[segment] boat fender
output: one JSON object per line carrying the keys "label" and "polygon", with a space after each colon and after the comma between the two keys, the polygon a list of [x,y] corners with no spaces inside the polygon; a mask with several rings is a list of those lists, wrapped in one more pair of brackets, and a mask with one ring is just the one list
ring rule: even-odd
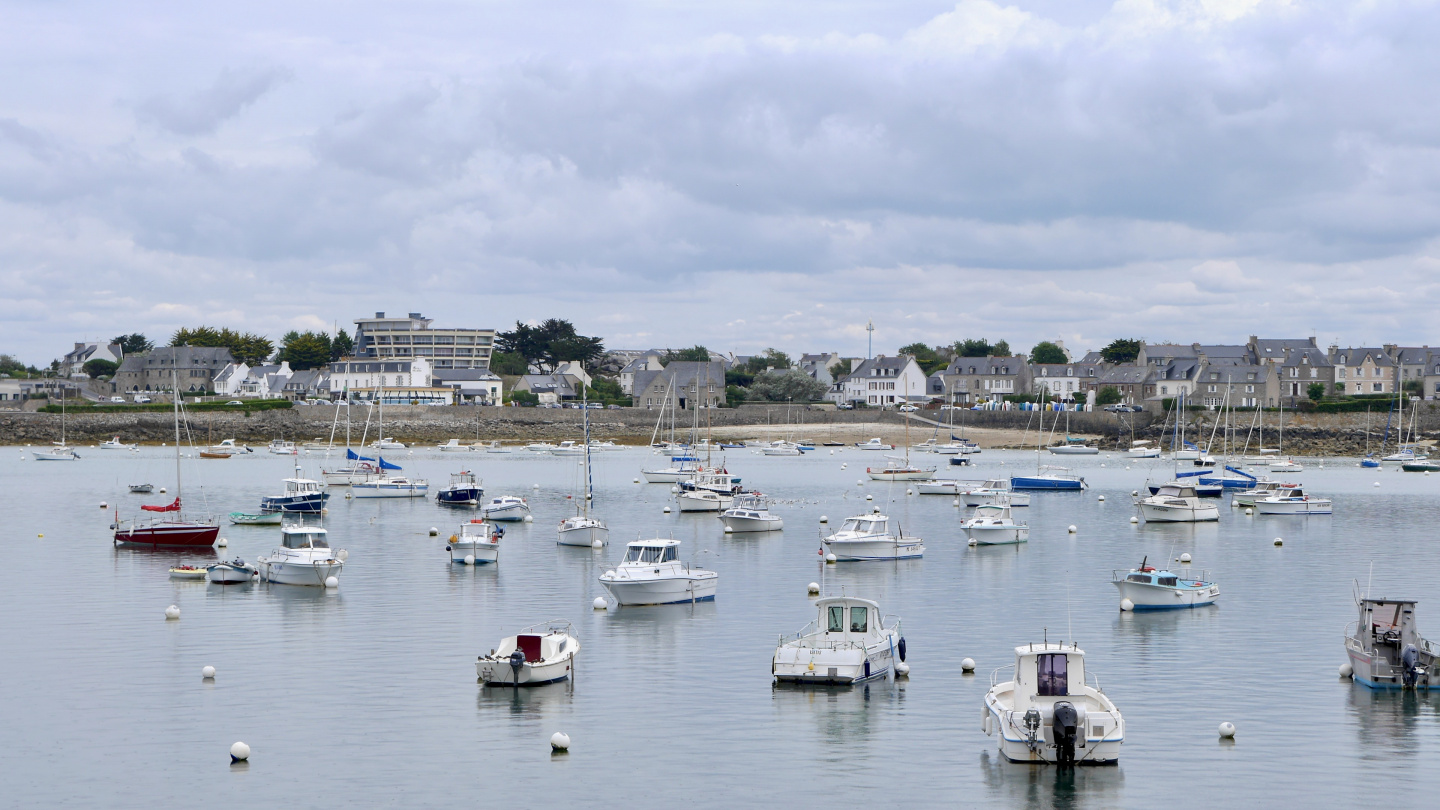
{"label": "boat fender", "polygon": [[992,732],[991,723],[991,714],[988,707],[982,707],[982,730],[987,736],[991,736]]}
{"label": "boat fender", "polygon": [[899,657],[902,662],[906,661],[907,647],[905,637],[901,637],[898,642],[897,649],[898,649]]}
{"label": "boat fender", "polygon": [[446,549],[444,550],[449,551],[453,551],[452,546],[447,543]]}
{"label": "boat fender", "polygon": [[869,678],[871,673],[871,665],[869,659],[865,660],[863,669],[864,673],[864,677]]}

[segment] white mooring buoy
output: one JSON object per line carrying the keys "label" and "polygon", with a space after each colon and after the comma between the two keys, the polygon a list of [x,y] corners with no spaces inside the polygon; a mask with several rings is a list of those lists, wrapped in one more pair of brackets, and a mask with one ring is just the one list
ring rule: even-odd
{"label": "white mooring buoy", "polygon": [[680,490],[678,486],[672,486],[670,490],[672,494],[678,494]]}
{"label": "white mooring buoy", "polygon": [[819,523],[824,524],[828,523],[828,517],[825,515],[821,515],[819,519]]}
{"label": "white mooring buoy", "polygon": [[202,668],[202,678],[208,680],[214,679],[216,675],[216,670],[214,666],[207,665]]}
{"label": "white mooring buoy", "polygon": [[597,538],[592,540],[591,549],[603,549],[604,543],[601,539]]}
{"label": "white mooring buoy", "polygon": [[1127,612],[1132,611],[1134,607],[1133,601],[1127,598],[1122,598],[1119,605],[1121,612]]}
{"label": "white mooring buoy", "polygon": [[550,739],[550,743],[554,752],[567,752],[571,743],[569,736],[561,732],[555,732]]}
{"label": "white mooring buoy", "polygon": [[819,594],[820,590],[820,586],[816,582],[812,582],[807,585],[807,593],[813,595]]}
{"label": "white mooring buoy", "polygon": [[1278,547],[1283,545],[1283,539],[1278,537],[1273,540],[1273,545]]}
{"label": "white mooring buoy", "polygon": [[164,613],[167,620],[178,620],[180,617],[180,610],[177,606],[172,604],[165,609]]}
{"label": "white mooring buoy", "polygon": [[667,514],[671,514],[671,509],[668,505],[663,508],[663,513]]}
{"label": "white mooring buoy", "polygon": [[1236,733],[1236,729],[1233,723],[1227,721],[1221,723],[1219,726],[1219,734],[1222,739],[1233,739]]}
{"label": "white mooring buoy", "polygon": [[99,503],[99,508],[104,509],[108,508],[108,503],[103,501]]}
{"label": "white mooring buoy", "polygon": [[523,517],[523,522],[528,524],[534,522],[533,515],[527,515]]}
{"label": "white mooring buoy", "polygon": [[904,678],[908,678],[910,667],[906,662],[901,661],[895,663],[895,671],[896,677]]}
{"label": "white mooring buoy", "polygon": [[537,483],[538,484],[532,484],[532,490],[539,490],[541,486]]}
{"label": "white mooring buoy", "polygon": [[868,501],[873,501],[873,496],[867,494],[864,498]]}
{"label": "white mooring buoy", "polygon": [[1078,530],[1076,526],[1072,524],[1068,528],[1068,534],[1076,534]]}
{"label": "white mooring buoy", "polygon": [[633,478],[633,483],[638,484],[640,483],[640,479],[639,478],[635,478],[634,480]]}
{"label": "white mooring buoy", "polygon": [[473,566],[475,563],[475,559],[474,555],[466,555],[463,561],[465,565]]}
{"label": "white mooring buoy", "polygon": [[729,526],[725,526],[723,529],[723,534],[729,534],[733,533],[733,529]]}
{"label": "white mooring buoy", "polygon": [[837,556],[832,552],[825,555],[825,559],[826,563],[832,564],[837,562]]}
{"label": "white mooring buoy", "polygon": [[224,548],[228,546],[228,540],[223,537],[217,539],[216,546],[220,548]]}
{"label": "white mooring buoy", "polygon": [[1244,514],[1248,516],[1252,516],[1253,514],[1253,508],[1249,508],[1247,507],[1244,512]]}
{"label": "white mooring buoy", "polygon": [[1138,524],[1139,520],[1138,516],[1131,516],[1129,520],[1130,524]]}
{"label": "white mooring buoy", "polygon": [[961,661],[962,672],[967,673],[974,673],[976,666],[975,661],[971,658],[967,657]]}
{"label": "white mooring buoy", "polygon": [[595,610],[608,610],[608,603],[604,597],[597,597],[592,604],[592,608]]}
{"label": "white mooring buoy", "polygon": [[332,575],[326,578],[323,586],[328,589],[337,589],[339,585],[338,578]]}
{"label": "white mooring buoy", "polygon": [[429,527],[429,536],[438,536],[439,531],[437,527]]}
{"label": "white mooring buoy", "polygon": [[1181,563],[1188,564],[1192,562],[1192,555],[1187,552],[1181,554],[1179,560]]}
{"label": "white mooring buoy", "polygon": [[1353,675],[1353,668],[1349,661],[1340,665],[1338,669],[1339,676],[1342,678],[1351,678]]}
{"label": "white mooring buoy", "polygon": [[236,741],[230,748],[230,755],[233,762],[240,762],[247,761],[251,753],[250,748],[246,743]]}

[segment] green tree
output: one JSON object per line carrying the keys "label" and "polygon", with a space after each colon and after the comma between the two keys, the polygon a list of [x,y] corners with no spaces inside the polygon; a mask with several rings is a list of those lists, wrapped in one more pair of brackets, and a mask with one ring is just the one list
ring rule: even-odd
{"label": "green tree", "polygon": [[751,357],[746,365],[750,372],[757,375],[770,369],[781,370],[790,369],[793,364],[791,358],[785,353],[772,348],[767,348],[762,354]]}
{"label": "green tree", "polygon": [[725,372],[725,376],[726,384],[736,386],[743,388],[748,388],[754,380],[754,376],[742,367],[737,369],[730,369]]}
{"label": "green tree", "polygon": [[1106,362],[1118,364],[1133,363],[1137,358],[1143,344],[1142,339],[1116,339],[1101,350],[1102,357]]}
{"label": "green tree", "polygon": [[1073,399],[1076,405],[1080,406],[1084,406],[1087,400],[1087,392],[1081,390],[1073,393]]}
{"label": "green tree", "polygon": [[1419,379],[1411,379],[1403,382],[1402,387],[1403,392],[1417,396],[1422,396],[1424,393],[1424,388],[1423,381]]}
{"label": "green tree", "polygon": [[690,348],[677,350],[667,349],[661,360],[662,366],[667,366],[671,362],[677,361],[692,362],[708,362],[711,358],[709,350],[705,347],[698,344]]}
{"label": "green tree", "polygon": [[986,338],[966,339],[955,343],[953,348],[956,354],[961,357],[986,357],[992,355],[992,347]]}
{"label": "green tree", "polygon": [[1122,398],[1121,394],[1118,388],[1114,386],[1105,386],[1098,389],[1095,404],[1102,406],[1120,403]]}
{"label": "green tree", "polygon": [[594,376],[588,390],[588,396],[591,401],[598,401],[617,404],[623,401],[628,401],[629,397],[623,391],[618,381],[610,378]]}
{"label": "green tree", "polygon": [[838,381],[851,373],[850,364],[844,361],[840,361],[830,366],[828,370],[832,379]]}
{"label": "green tree", "polygon": [[749,398],[780,402],[787,401],[808,402],[822,399],[829,390],[828,386],[812,378],[803,371],[793,370],[768,372],[757,376],[749,389]]}
{"label": "green tree", "polygon": [[726,406],[732,408],[738,407],[746,400],[747,394],[747,390],[737,385],[727,385],[726,390]]}
{"label": "green tree", "polygon": [[323,333],[309,331],[302,333],[291,331],[282,336],[281,347],[276,359],[282,362],[288,362],[293,370],[308,370],[326,365],[332,357],[332,347],[330,337]]}
{"label": "green tree", "polygon": [[6,354],[0,354],[0,374],[4,374],[13,377],[20,378],[40,375],[40,371],[33,366],[26,366],[12,355]]}
{"label": "green tree", "polygon": [[496,347],[498,351],[517,354],[523,358],[528,365],[534,365],[543,373],[552,373],[559,364],[568,361],[577,361],[590,368],[605,354],[601,338],[584,336],[577,333],[573,324],[566,320],[550,318],[535,327],[517,321],[515,330],[497,333]]}
{"label": "green tree", "polygon": [[1008,342],[1002,340],[994,344],[991,348],[990,356],[994,356],[1007,357],[1012,355]]}
{"label": "green tree", "polygon": [[527,405],[534,406],[538,404],[539,400],[538,395],[528,391],[517,391],[507,392],[504,396],[505,401],[520,403],[522,406]]}
{"label": "green tree", "polygon": [[121,335],[111,339],[111,343],[120,345],[123,355],[142,354],[150,351],[153,347],[153,343],[140,333]]}
{"label": "green tree", "polygon": [[180,328],[171,338],[170,346],[220,347],[227,348],[235,359],[252,366],[265,363],[274,352],[274,344],[266,337],[251,333],[242,333],[226,328],[218,329],[206,326],[192,328]]}
{"label": "green tree", "polygon": [[1307,395],[1309,399],[1317,403],[1323,400],[1325,395],[1325,384],[1317,382],[1307,385]]}
{"label": "green tree", "polygon": [[1034,346],[1031,351],[1030,362],[1040,364],[1064,364],[1069,362],[1061,348],[1053,342],[1043,341]]}
{"label": "green tree", "polygon": [[113,376],[118,369],[118,364],[108,360],[97,358],[86,362],[82,368],[85,373],[92,378],[98,378],[104,376]]}
{"label": "green tree", "polygon": [[498,351],[491,354],[490,362],[490,370],[498,375],[513,376],[521,376],[528,373],[528,365],[524,357],[517,353]]}
{"label": "green tree", "polygon": [[939,355],[936,350],[922,343],[917,342],[900,348],[899,353],[909,355],[915,359],[917,363],[927,375],[944,368],[947,364],[946,360]]}
{"label": "green tree", "polygon": [[330,342],[331,349],[330,360],[335,361],[352,355],[354,350],[353,340],[345,330],[339,330]]}

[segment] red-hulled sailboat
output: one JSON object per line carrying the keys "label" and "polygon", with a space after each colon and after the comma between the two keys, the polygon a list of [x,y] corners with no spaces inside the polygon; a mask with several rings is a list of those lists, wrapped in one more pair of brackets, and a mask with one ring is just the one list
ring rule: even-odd
{"label": "red-hulled sailboat", "polygon": [[212,547],[218,537],[219,523],[212,518],[187,521],[182,510],[181,487],[181,443],[180,439],[178,375],[172,369],[174,409],[176,468],[176,499],[169,505],[142,505],[140,510],[157,516],[142,516],[123,522],[116,511],[114,543],[118,545],[146,547],[151,548]]}

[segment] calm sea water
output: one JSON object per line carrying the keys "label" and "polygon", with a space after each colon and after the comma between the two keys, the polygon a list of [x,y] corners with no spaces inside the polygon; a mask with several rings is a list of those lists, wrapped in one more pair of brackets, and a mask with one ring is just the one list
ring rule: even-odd
{"label": "calm sea water", "polygon": [[[1421,629],[1440,637],[1440,601],[1435,596],[1440,477],[1367,470],[1335,461],[1297,476],[1313,491],[1335,497],[1334,517],[1249,517],[1225,507],[1218,526],[1130,525],[1132,490],[1165,471],[1107,456],[1071,460],[1093,487],[1085,494],[1037,493],[1026,511],[1032,541],[1021,547],[967,548],[949,497],[904,495],[904,486],[857,481],[880,454],[849,449],[784,459],[730,451],[729,469],[778,500],[784,533],[724,536],[714,515],[663,515],[670,486],[631,483],[657,457],[641,448],[596,455],[596,512],[610,523],[614,545],[600,552],[555,546],[554,525],[573,510],[577,460],[529,455],[399,453],[407,472],[439,484],[465,466],[483,476],[487,493],[529,496],[536,522],[509,527],[498,567],[451,565],[443,541],[468,514],[423,501],[352,501],[335,491],[325,523],[333,545],[351,551],[339,592],[281,586],[221,586],[170,581],[167,567],[202,557],[112,549],[102,500],[136,510],[125,485],[144,479],[173,488],[173,465],[161,447],[135,453],[82,449],[78,463],[28,461],[10,447],[0,452],[6,504],[3,653],[0,657],[0,804],[116,806],[413,806],[558,803],[577,806],[906,805],[1149,807],[1167,801],[1253,805],[1282,798],[1289,804],[1419,806],[1440,788],[1440,697],[1373,693],[1338,679],[1344,626],[1354,619],[1351,582],[1374,576],[1373,593],[1418,597]],[[820,579],[818,520],[867,511],[866,494],[928,543],[923,561],[830,565],[826,589],[872,598],[902,619],[913,672],[908,681],[832,691],[773,689],[768,665],[777,638],[814,618],[805,583]],[[1045,637],[1077,641],[1129,726],[1120,766],[1075,772],[1003,763],[979,725],[992,669],[1012,663],[1014,646]],[[698,605],[592,611],[599,576],[629,539],[660,534],[683,540],[682,557],[720,572],[718,599]],[[556,617],[572,619],[583,644],[575,683],[514,692],[477,686],[473,659],[522,626]],[[1160,614],[1120,614],[1110,571],[1184,553],[1222,585],[1219,607]],[[293,469],[294,459],[262,455],[188,464],[187,503],[251,512]],[[278,545],[274,527],[225,527],[226,555],[253,559]],[[1034,468],[1033,451],[982,453],[967,479]],[[227,747],[242,739],[254,749],[249,765],[230,766]],[[573,738],[571,753],[552,757],[547,738],[560,729]],[[1240,728],[1233,745],[1217,741],[1216,726],[1227,719]],[[978,674],[961,675],[960,659],[976,659]],[[315,453],[299,460],[310,476],[319,470]],[[183,617],[167,623],[162,610],[173,602]],[[199,676],[206,664],[220,672],[212,683]]]}

